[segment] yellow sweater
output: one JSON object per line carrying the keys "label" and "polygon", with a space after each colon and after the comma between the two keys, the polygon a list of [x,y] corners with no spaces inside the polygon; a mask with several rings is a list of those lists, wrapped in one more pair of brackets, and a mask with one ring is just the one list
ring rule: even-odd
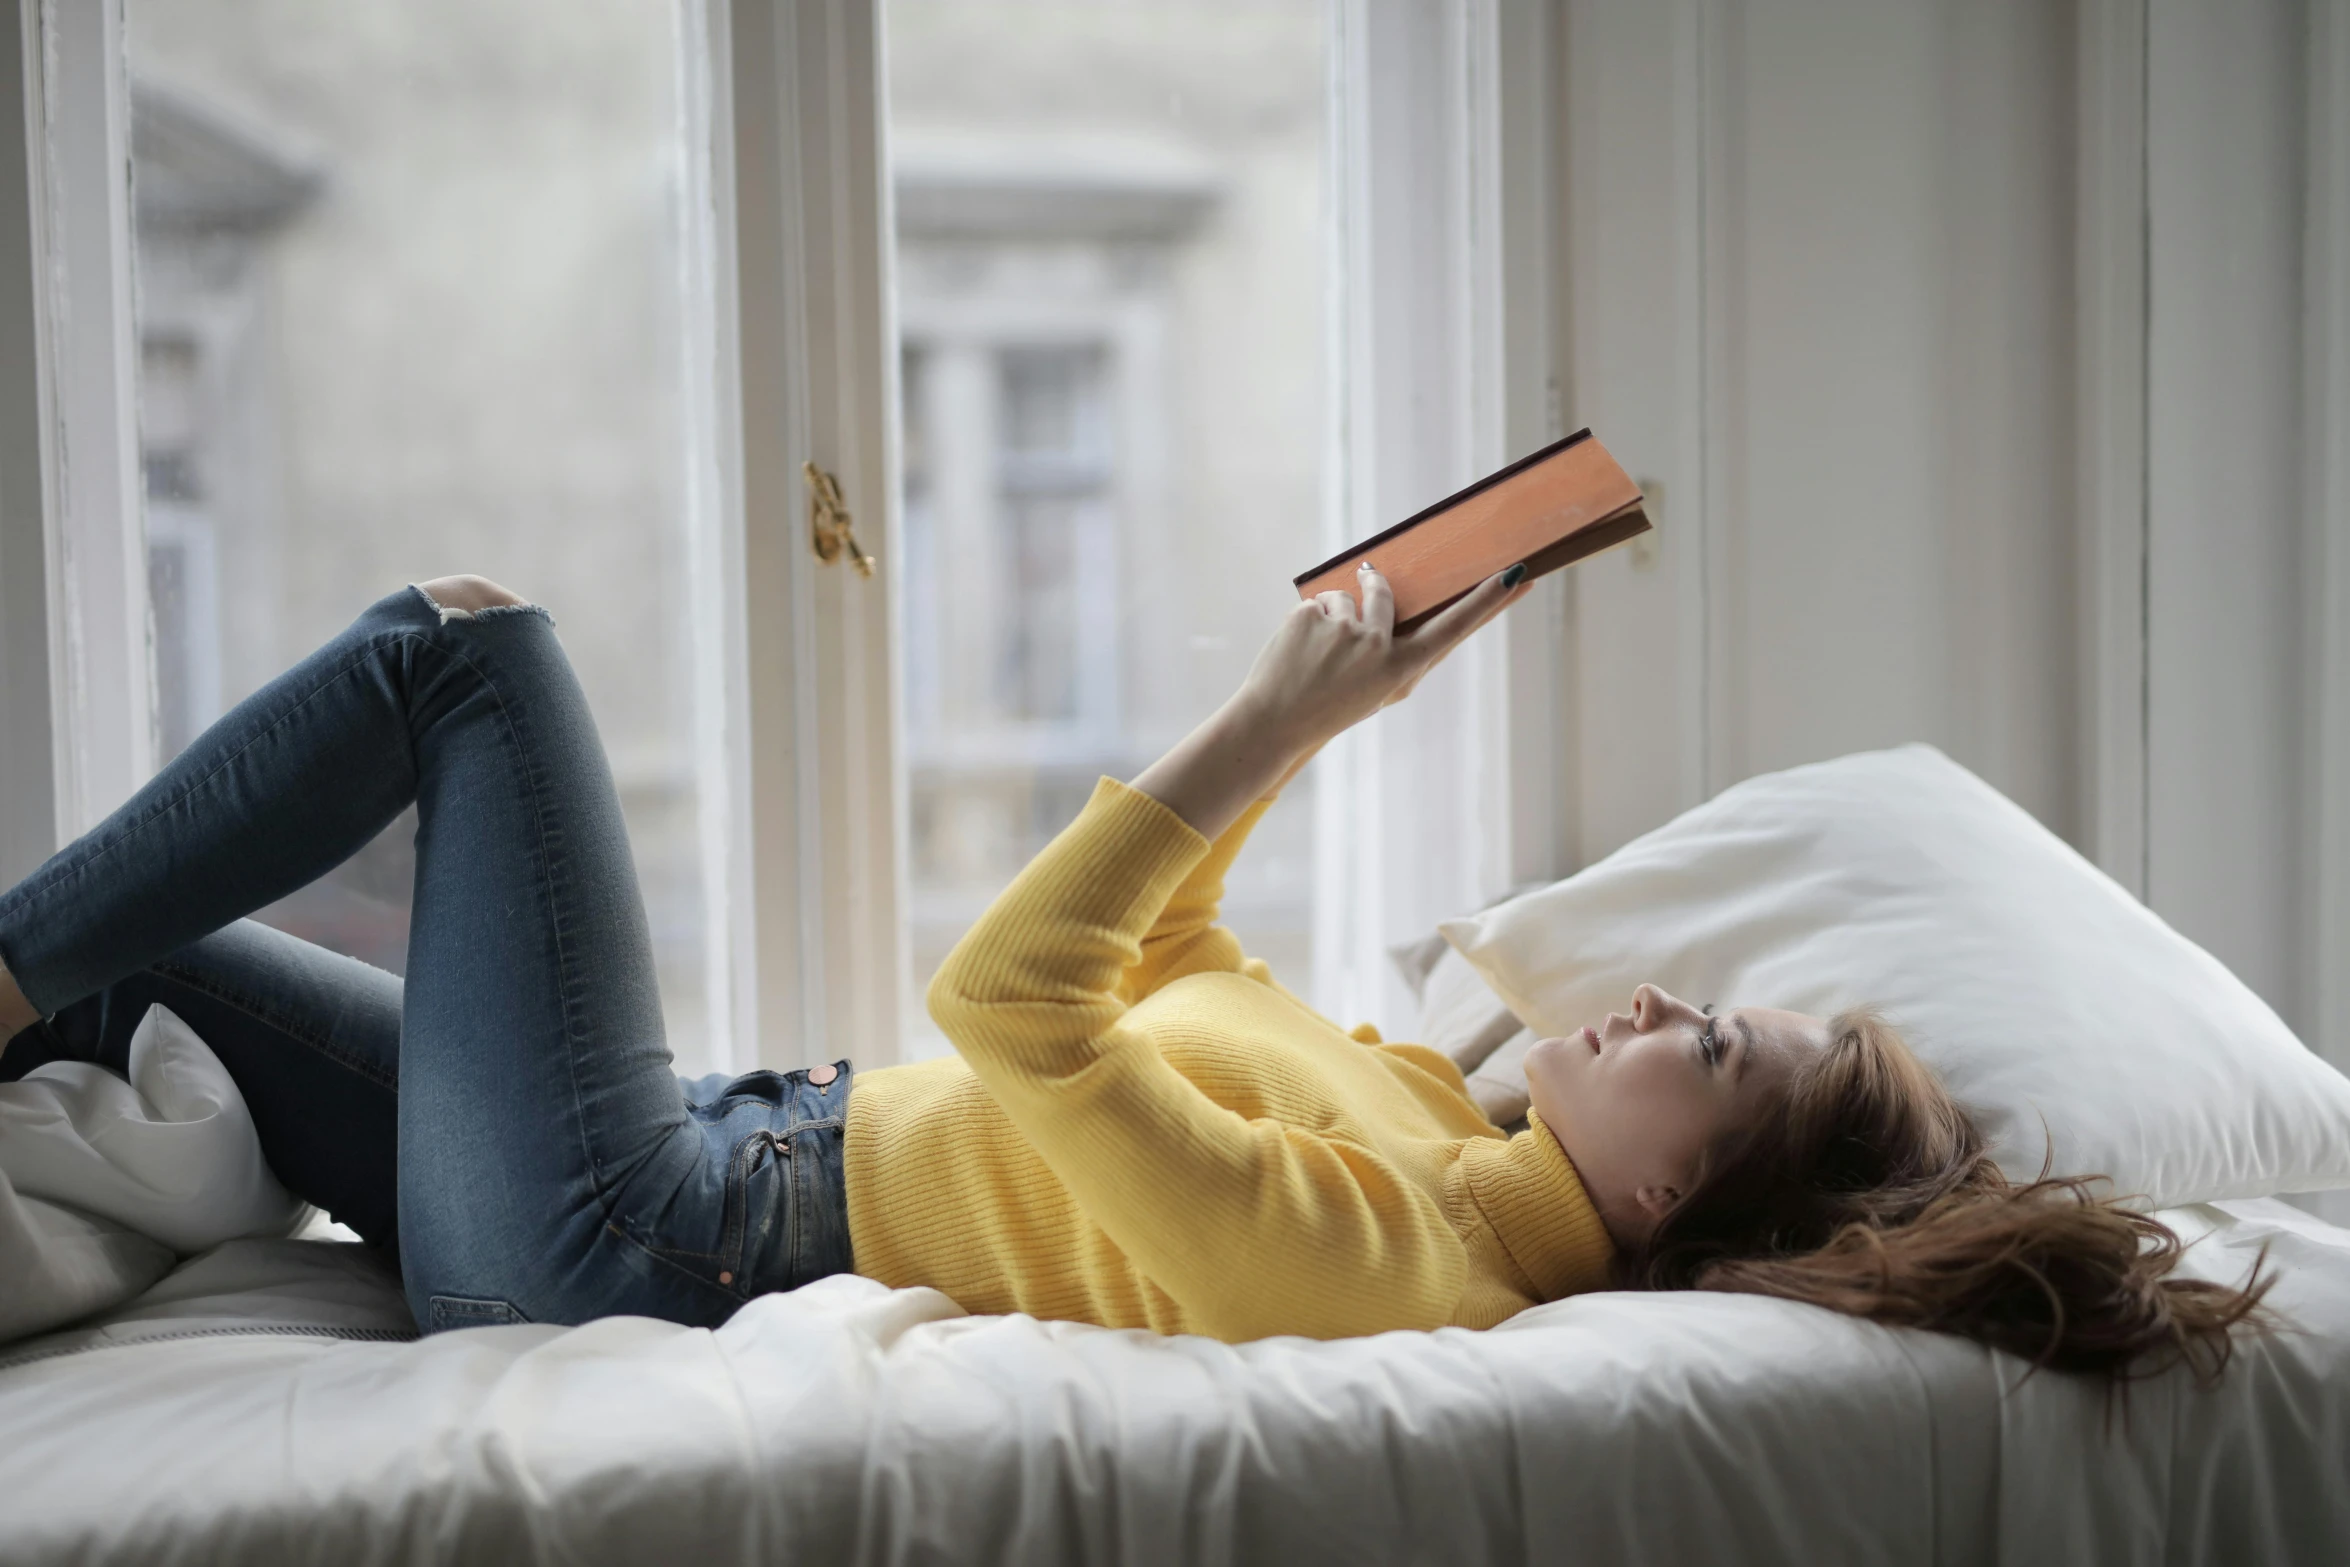
{"label": "yellow sweater", "polygon": [[1016,1313],[1241,1341],[1283,1332],[1333,1338],[1399,1328],[1488,1327],[1537,1302],[1603,1286],[1612,1247],[1569,1162],[1540,1123],[1512,1140],[1483,1119],[1452,1062],[1423,1046],[1382,1044],[1368,1026],[1350,1035],[1294,998],[1215,921],[1224,875],[1264,807],[1256,806],[1213,845],[1152,798],[1105,778],[1082,814],[1018,877],[953,951],[929,988],[930,1011],[961,1057],[859,1073],[848,1105],[845,1184],[856,1271],[893,1286],[934,1285],[973,1313]]}

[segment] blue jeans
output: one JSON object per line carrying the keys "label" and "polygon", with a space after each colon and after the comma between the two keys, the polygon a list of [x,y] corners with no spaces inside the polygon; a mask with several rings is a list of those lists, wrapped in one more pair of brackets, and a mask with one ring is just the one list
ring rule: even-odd
{"label": "blue jeans", "polygon": [[[61,1057],[125,1066],[129,1036],[151,1003],[165,1003],[201,1035],[240,1085],[272,1168],[289,1188],[396,1255],[420,1329],[635,1314],[715,1326],[751,1297],[852,1267],[840,1158],[850,1068],[683,1081],[670,1071],[648,934],[617,796],[583,696],[545,613],[533,605],[445,614],[419,589],[375,603],[346,631],[223,717],[118,811],[0,899],[0,958],[45,1020],[9,1043],[0,1078]],[[413,803],[418,807],[415,884],[406,981],[241,918],[327,873]]]}

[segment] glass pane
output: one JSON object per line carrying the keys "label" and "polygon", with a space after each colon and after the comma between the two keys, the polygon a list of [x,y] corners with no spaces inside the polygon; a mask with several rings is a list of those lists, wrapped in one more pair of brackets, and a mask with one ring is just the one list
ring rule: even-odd
{"label": "glass pane", "polygon": [[[886,0],[902,345],[906,756],[911,807],[912,943],[917,986],[1017,869],[1080,809],[1100,773],[1129,778],[1233,689],[1291,594],[1288,578],[1320,556],[1326,437],[1324,371],[1327,4],[1322,0],[1171,0],[1153,5],[1016,3],[1012,0]],[[1268,817],[1230,879],[1226,916],[1250,950],[1301,993],[1312,983],[1312,782],[1309,774]],[[911,1055],[943,1051],[919,1004],[911,1007]]]}
{"label": "glass pane", "polygon": [[[304,5],[243,0],[128,0],[145,452],[161,737],[166,753],[383,593],[408,581],[471,570],[551,607],[614,762],[649,910],[672,1046],[686,1071],[722,1062],[709,1035],[686,551],[684,156],[674,0],[402,0],[398,5]],[[266,912],[271,923],[397,971],[404,963],[414,826],[411,816],[327,880]]]}

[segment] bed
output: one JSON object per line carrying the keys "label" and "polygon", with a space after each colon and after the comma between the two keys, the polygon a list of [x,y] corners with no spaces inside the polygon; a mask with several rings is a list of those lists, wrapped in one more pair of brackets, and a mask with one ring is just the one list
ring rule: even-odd
{"label": "bed", "polygon": [[304,1239],[234,1241],[184,1265],[126,1309],[0,1353],[0,1558],[8,1562],[1185,1562],[2341,1562],[2350,1549],[2350,1234],[2275,1201],[2174,1211],[2200,1271],[2232,1277],[2266,1244],[2290,1330],[2250,1344],[2214,1389],[2173,1374],[2139,1384],[2109,1411],[2097,1389],[1958,1342],[1748,1297],[1590,1295],[1534,1309],[1499,1329],[1239,1345],[959,1313],[943,1296],[842,1277],[758,1301],[715,1333],[626,1318],[565,1330],[517,1325],[412,1341],[397,1285],[356,1245]]}
{"label": "bed", "polygon": [[964,1313],[942,1294],[843,1276],[756,1300],[716,1332],[639,1319],[475,1329],[417,1341],[396,1280],[364,1246],[285,1232],[298,1210],[260,1164],[240,1099],[203,1045],[159,1008],[127,1081],[56,1065],[0,1092],[0,1280],[0,1325],[34,1320],[22,1280],[50,1281],[49,1316],[0,1347],[0,1564],[84,1562],[1443,1562],[2135,1563],[2350,1562],[2350,1233],[2262,1193],[2350,1186],[2350,1087],[2235,980],[1948,759],[1912,747],[1747,782],[1580,875],[1458,923],[1411,959],[1425,1030],[1508,1113],[1510,1037],[1587,1010],[1660,965],[1688,995],[1780,994],[1822,972],[1903,1004],[1974,1111],[2012,1141],[2001,1161],[2114,1171],[2191,1241],[2188,1272],[2239,1282],[2265,1250],[2280,1328],[2245,1342],[2216,1386],[2172,1370],[2120,1395],[1962,1342],[1752,1296],[1597,1293],[1537,1307],[1494,1329],[1241,1344]]}

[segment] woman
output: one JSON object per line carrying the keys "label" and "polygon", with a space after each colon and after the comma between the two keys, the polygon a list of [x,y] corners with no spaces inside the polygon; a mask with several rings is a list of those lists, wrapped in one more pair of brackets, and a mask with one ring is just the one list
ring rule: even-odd
{"label": "woman", "polygon": [[[0,1071],[66,1056],[124,1066],[130,1032],[155,1001],[185,1017],[237,1078],[280,1179],[397,1257],[421,1328],[634,1313],[715,1325],[753,1296],[840,1271],[943,1289],[965,1307],[1241,1339],[1493,1324],[1534,1303],[1614,1283],[1751,1290],[1980,1338],[2060,1366],[2117,1370],[2185,1355],[2215,1367],[2260,1293],[2164,1278],[2178,1247],[2166,1230],[2061,1187],[2007,1188],[1962,1113],[1881,1024],[1745,1008],[1716,1017],[1647,986],[1623,1013],[1529,1054],[1530,1128],[1505,1139],[1469,1101],[1455,1066],[1427,1049],[1343,1033],[1282,990],[1214,921],[1223,874],[1273,794],[1327,739],[1404,694],[1443,655],[1522,592],[1514,567],[1409,635],[1395,636],[1388,584],[1365,562],[1360,595],[1326,594],[1288,616],[1233,699],[1128,786],[1104,779],[1079,819],[1029,866],[955,949],[930,987],[930,1009],[960,1056],[851,1076],[849,1062],[683,1083],[669,1073],[643,918],[613,787],[582,698],[543,612],[480,578],[447,578],[395,594],[209,730],[113,816],[0,899]],[[407,982],[239,919],[339,864],[413,801],[420,814]]]}

